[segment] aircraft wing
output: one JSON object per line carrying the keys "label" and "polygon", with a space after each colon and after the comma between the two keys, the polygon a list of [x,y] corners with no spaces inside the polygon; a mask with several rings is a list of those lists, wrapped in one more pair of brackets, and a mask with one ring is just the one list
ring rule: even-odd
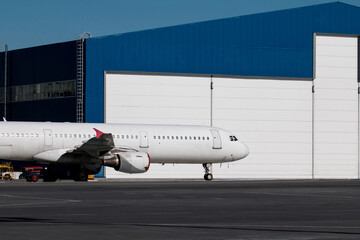
{"label": "aircraft wing", "polygon": [[98,158],[104,155],[110,151],[111,150],[115,148],[114,141],[111,133],[104,133],[102,134],[97,136],[90,139],[82,145],[80,146],[75,147],[72,151],[68,151],[67,153],[75,155],[82,155],[91,157]]}

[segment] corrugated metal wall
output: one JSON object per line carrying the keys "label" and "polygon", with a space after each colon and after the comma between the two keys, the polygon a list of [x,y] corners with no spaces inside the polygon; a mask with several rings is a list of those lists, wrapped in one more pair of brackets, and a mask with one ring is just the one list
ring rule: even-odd
{"label": "corrugated metal wall", "polygon": [[[17,50],[9,51],[8,58],[8,87],[51,82],[72,80],[76,80],[76,41],[62,43],[42,46]],[[67,121],[72,122],[76,121],[76,101],[75,97],[67,97],[54,99],[7,103],[7,119],[14,121]],[[0,54],[0,87],[4,87],[4,53]],[[4,103],[0,103],[0,116],[3,116]]]}
{"label": "corrugated metal wall", "polygon": [[103,113],[103,78],[104,71],[124,71],[211,74],[297,78],[312,78],[313,68],[313,33],[327,33],[360,34],[360,8],[341,3],[331,3],[314,6],[217,20],[157,29],[89,39],[86,43],[86,79],[86,122],[103,122],[104,118]]}

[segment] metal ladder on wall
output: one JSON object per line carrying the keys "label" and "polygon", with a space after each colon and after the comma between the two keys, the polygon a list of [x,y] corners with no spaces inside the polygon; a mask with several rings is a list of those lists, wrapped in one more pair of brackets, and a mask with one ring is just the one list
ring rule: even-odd
{"label": "metal ladder on wall", "polygon": [[77,97],[76,106],[76,122],[80,123],[84,122],[84,47],[85,39],[91,37],[91,34],[87,32],[83,32],[77,36],[77,51],[76,55],[77,65],[77,69],[76,90],[76,99]]}

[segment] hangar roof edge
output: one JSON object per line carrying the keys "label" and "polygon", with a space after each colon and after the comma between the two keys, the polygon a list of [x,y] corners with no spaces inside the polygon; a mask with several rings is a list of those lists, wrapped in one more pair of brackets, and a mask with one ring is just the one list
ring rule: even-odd
{"label": "hangar roof edge", "polygon": [[111,34],[102,36],[92,37],[91,39],[99,40],[101,39],[113,37],[118,37],[123,35],[132,34],[150,31],[154,31],[156,30],[173,28],[183,26],[187,26],[191,25],[198,24],[213,22],[227,20],[241,18],[251,16],[262,15],[267,14],[271,14],[283,12],[299,10],[309,8],[319,7],[330,6],[346,6],[360,9],[360,7],[350,4],[342,2],[336,1],[332,2],[318,4],[303,6],[291,8],[275,10],[273,11],[263,12],[253,13],[236,16],[223,18],[208,20],[196,22],[173,25],[161,27],[152,28],[134,31],[115,34]]}

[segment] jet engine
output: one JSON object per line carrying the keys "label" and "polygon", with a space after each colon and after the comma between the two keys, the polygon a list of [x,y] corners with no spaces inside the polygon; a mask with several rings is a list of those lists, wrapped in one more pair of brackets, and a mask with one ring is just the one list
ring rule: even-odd
{"label": "jet engine", "polygon": [[103,165],[106,166],[113,167],[115,170],[126,173],[142,173],[146,172],[149,168],[150,164],[150,158],[148,154],[144,152],[117,152],[119,153],[114,153],[108,156],[105,156],[103,160]]}

